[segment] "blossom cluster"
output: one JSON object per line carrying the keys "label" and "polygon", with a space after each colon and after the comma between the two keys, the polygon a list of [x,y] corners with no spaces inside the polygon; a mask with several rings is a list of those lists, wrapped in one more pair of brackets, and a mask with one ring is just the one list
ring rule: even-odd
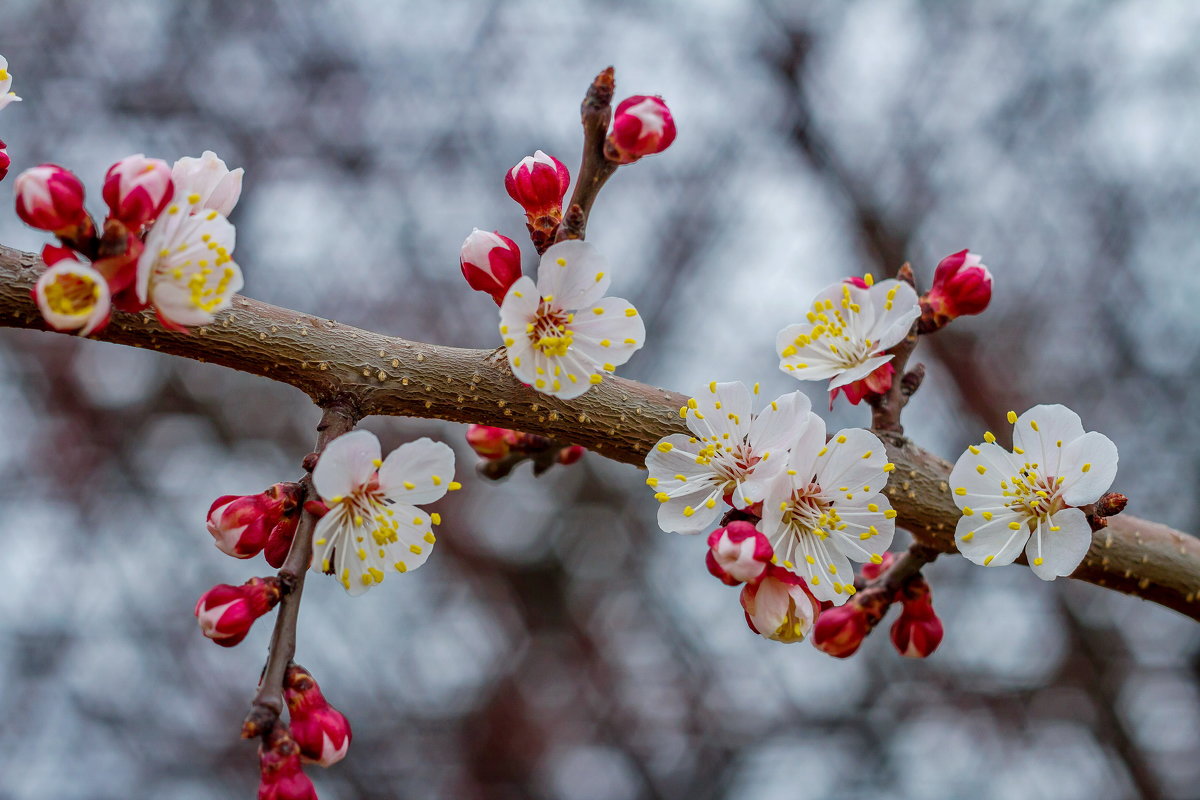
{"label": "blossom cluster", "polygon": [[227,218],[241,194],[242,169],[231,170],[213,153],[207,150],[200,158],[181,158],[173,165],[139,154],[127,157],[108,168],[101,193],[109,213],[99,229],[84,206],[85,189],[79,178],[59,165],[43,164],[20,173],[15,182],[17,214],[30,226],[55,233],[63,246],[46,245],[42,255],[48,269],[38,278],[33,295],[48,326],[86,336],[104,328],[113,309],[132,311],[152,308],[163,325],[176,331],[212,323],[217,313],[229,307],[244,278],[232,256],[236,231]]}

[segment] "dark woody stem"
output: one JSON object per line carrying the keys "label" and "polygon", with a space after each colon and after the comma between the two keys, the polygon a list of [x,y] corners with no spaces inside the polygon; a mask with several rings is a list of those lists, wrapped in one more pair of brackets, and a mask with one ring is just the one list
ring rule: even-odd
{"label": "dark woody stem", "polygon": [[[251,709],[244,721],[242,731],[243,739],[269,735],[284,710],[283,683],[287,669],[295,655],[297,621],[305,577],[312,559],[312,542],[317,516],[304,510],[288,555],[278,573],[282,595],[258,691],[251,703]],[[360,416],[353,403],[344,397],[324,406],[322,418],[317,427],[318,435],[315,451],[303,461],[307,473],[301,481],[302,500],[315,497],[311,474],[319,455],[331,441],[353,429]]]}
{"label": "dark woody stem", "polygon": [[[919,364],[909,374],[905,371],[910,357],[917,344],[918,338],[917,322],[914,323],[907,336],[898,344],[889,351],[893,356],[891,363],[894,370],[892,384],[888,391],[882,394],[868,396],[868,402],[872,408],[872,428],[881,431],[887,431],[903,435],[903,427],[900,421],[901,412],[911,396],[918,388],[924,376],[924,366]],[[897,278],[910,285],[914,284],[913,272],[909,264],[905,263],[898,271]]]}
{"label": "dark woody stem", "polygon": [[599,191],[619,165],[604,156],[604,146],[611,117],[611,103],[615,86],[614,69],[610,66],[600,73],[592,83],[581,105],[581,118],[584,131],[583,153],[574,191],[557,234],[557,241],[569,239],[584,239],[588,215]]}

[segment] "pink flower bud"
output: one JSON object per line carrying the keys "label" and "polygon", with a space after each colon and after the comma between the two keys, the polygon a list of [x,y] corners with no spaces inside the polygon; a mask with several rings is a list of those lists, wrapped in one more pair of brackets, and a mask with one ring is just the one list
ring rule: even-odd
{"label": "pink flower bud", "polygon": [[894,560],[894,554],[888,551],[881,554],[882,559],[880,563],[876,564],[869,562],[862,565],[861,572],[863,578],[868,581],[873,581],[886,572],[891,566]]}
{"label": "pink flower bud", "polygon": [[570,174],[565,165],[557,159],[538,149],[532,156],[526,156],[507,173],[505,180],[505,187],[509,195],[524,208],[531,220],[543,216],[551,216],[557,220],[561,218],[562,201],[570,184]]}
{"label": "pink flower bud", "polygon": [[56,232],[68,230],[79,226],[89,219],[84,203],[84,186],[74,174],[62,167],[52,164],[44,164],[24,171],[18,176],[15,183],[16,209],[22,220],[34,228]]}
{"label": "pink flower bud", "polygon": [[476,454],[482,458],[489,460],[497,460],[507,457],[518,436],[517,432],[502,428],[475,424],[470,424],[466,434],[466,441]]}
{"label": "pink flower bud", "polygon": [[311,780],[302,771],[300,748],[291,735],[287,725],[280,721],[275,723],[259,751],[260,761],[260,784],[257,795],[258,800],[319,800]]}
{"label": "pink flower bud", "polygon": [[509,288],[522,275],[521,254],[518,245],[511,239],[496,232],[488,232],[475,229],[464,241],[460,253],[460,266],[467,283],[475,290],[489,293],[498,305],[502,303]]}
{"label": "pink flower bud", "polygon": [[741,602],[745,612],[747,624],[754,632],[773,640],[788,643],[802,641],[812,629],[820,611],[820,605],[804,586],[801,579],[787,571],[773,567],[758,581],[744,586],[741,595]]}
{"label": "pink flower bud", "polygon": [[[990,301],[992,292],[992,275],[982,263],[980,256],[967,250],[962,250],[943,259],[937,266],[932,287],[922,298],[922,306],[933,318],[935,329],[960,316],[978,314],[985,310]],[[925,319],[921,327],[925,327]]]}
{"label": "pink flower bud", "polygon": [[281,568],[291,548],[300,520],[300,509],[297,508],[283,515],[270,532],[264,550],[264,556],[268,564],[277,569]]}
{"label": "pink flower bud", "polygon": [[859,648],[872,627],[870,616],[862,606],[852,600],[844,605],[830,608],[822,612],[816,623],[813,636],[814,646],[819,650],[837,658],[845,658],[854,654]]}
{"label": "pink flower bud", "polygon": [[300,748],[303,759],[327,767],[345,758],[352,736],[350,725],[345,716],[328,704],[311,674],[296,664],[288,668],[284,683],[285,696],[291,720],[291,734]]}
{"label": "pink flower bud", "polygon": [[2,181],[6,176],[11,163],[11,160],[7,153],[5,143],[0,139],[0,181]]}
{"label": "pink flower bud", "polygon": [[174,190],[171,169],[163,160],[146,158],[142,153],[127,157],[112,165],[106,174],[101,195],[110,209],[111,216],[135,231],[156,218],[172,197]]}
{"label": "pink flower bud", "polygon": [[250,558],[262,551],[267,544],[272,531],[280,521],[283,515],[294,510],[299,503],[300,489],[297,483],[280,483],[259,494],[244,496],[223,496],[214,501],[208,514],[207,529],[214,539],[214,543],[222,552],[237,558]]}
{"label": "pink flower bud", "polygon": [[561,448],[556,455],[556,460],[559,464],[568,465],[575,463],[581,459],[586,452],[586,448],[576,445]]}
{"label": "pink flower bud", "polygon": [[613,121],[613,128],[606,141],[605,156],[611,160],[623,164],[630,163],[642,157],[663,151],[675,140],[676,130],[672,116],[666,104],[660,97],[636,95],[623,100],[616,109]]}
{"label": "pink flower bud", "polygon": [[276,577],[251,579],[241,586],[221,584],[215,586],[199,598],[194,612],[204,636],[223,646],[232,647],[243,640],[256,620],[271,610],[278,602],[281,595],[279,582]]}
{"label": "pink flower bud", "polygon": [[848,400],[855,405],[866,398],[886,393],[891,389],[895,371],[892,363],[888,362],[881,365],[866,377],[843,386],[833,389],[830,393],[830,409],[839,392],[843,392]]}
{"label": "pink flower bud", "polygon": [[723,582],[731,586],[758,580],[766,571],[774,552],[766,537],[747,521],[734,521],[727,526],[715,529],[708,537],[709,550],[706,556],[706,562],[709,572]]}

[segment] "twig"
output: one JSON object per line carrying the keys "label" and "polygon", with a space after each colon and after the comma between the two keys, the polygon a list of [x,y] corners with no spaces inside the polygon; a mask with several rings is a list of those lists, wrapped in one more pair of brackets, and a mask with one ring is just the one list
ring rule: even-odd
{"label": "twig", "polygon": [[[305,509],[291,547],[278,576],[282,583],[283,591],[258,691],[251,703],[251,709],[243,724],[242,737],[267,736],[284,710],[283,683],[286,671],[295,654],[297,621],[305,577],[312,559],[312,536],[318,518]],[[319,455],[330,442],[353,428],[359,417],[351,402],[341,399],[325,407],[318,427],[318,437],[314,455]],[[304,461],[307,473],[301,482],[305,499],[314,496],[311,472],[317,460],[311,456]]]}
{"label": "twig", "polygon": [[[888,391],[882,394],[869,395],[867,399],[872,408],[872,429],[903,434],[903,427],[900,421],[901,412],[911,396],[918,388],[924,376],[924,366],[919,364],[909,373],[905,372],[909,358],[918,343],[917,323],[915,321],[907,336],[898,344],[889,351],[893,356],[891,363],[894,370],[892,384]],[[897,278],[911,285],[915,284],[913,273],[910,264],[906,263],[898,270]]]}
{"label": "twig", "polygon": [[574,239],[584,239],[587,219],[595,199],[603,185],[616,170],[619,165],[604,156],[604,146],[611,117],[611,102],[615,86],[614,69],[610,66],[597,75],[586,94],[581,106],[581,118],[584,131],[583,153],[574,191],[557,235],[557,240]]}

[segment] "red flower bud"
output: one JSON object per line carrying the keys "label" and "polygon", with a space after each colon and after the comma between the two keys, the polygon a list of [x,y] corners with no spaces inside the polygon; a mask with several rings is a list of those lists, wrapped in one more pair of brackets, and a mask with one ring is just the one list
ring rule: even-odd
{"label": "red flower bud", "polygon": [[820,605],[803,584],[802,579],[783,569],[771,567],[759,581],[743,586],[741,598],[748,626],[756,633],[773,640],[788,643],[800,641],[811,631],[820,611]]}
{"label": "red flower bud", "polygon": [[964,250],[945,257],[937,266],[932,287],[922,298],[923,316],[921,326],[922,330],[935,330],[959,316],[978,314],[985,310],[990,301],[992,292],[992,275],[982,263],[979,255]]}
{"label": "red flower bud", "polygon": [[488,460],[497,460],[507,457],[514,446],[518,443],[520,436],[518,432],[502,428],[475,424],[470,424],[466,434],[467,442],[477,455]]}
{"label": "red flower bud", "polygon": [[84,206],[84,186],[74,174],[62,167],[52,164],[43,164],[20,173],[16,180],[15,187],[17,212],[21,219],[34,228],[56,232],[74,229],[90,219]]}
{"label": "red flower bud", "polygon": [[813,637],[814,646],[821,651],[838,658],[847,658],[855,653],[872,627],[867,612],[857,603],[850,601],[844,605],[830,608],[822,612],[815,626]]}
{"label": "red flower bud", "polygon": [[348,720],[327,702],[311,674],[296,664],[288,668],[284,683],[284,693],[291,720],[291,734],[298,745],[305,760],[327,767],[341,760],[346,755],[352,736]]}
{"label": "red flower bud", "polygon": [[497,304],[501,304],[509,288],[522,275],[521,254],[518,245],[511,239],[496,232],[487,232],[476,229],[465,239],[460,252],[460,266],[467,283],[475,290],[489,293]]}
{"label": "red flower bud", "polygon": [[11,160],[7,153],[5,143],[0,139],[0,182],[4,179],[8,172],[11,162]]}
{"label": "red flower bud", "polygon": [[559,464],[568,465],[575,463],[581,459],[586,452],[586,448],[576,445],[572,445],[560,449],[556,456],[556,460]]}
{"label": "red flower bud", "polygon": [[878,564],[868,562],[864,564],[861,569],[861,573],[864,579],[868,581],[875,580],[887,571],[891,566],[894,560],[894,556],[892,552],[888,551],[881,554],[882,561]]}
{"label": "red flower bud", "polygon": [[268,564],[277,569],[281,568],[289,552],[297,530],[300,519],[300,509],[296,508],[290,512],[284,514],[270,531],[264,551],[264,556]]}
{"label": "red flower bud", "polygon": [[609,160],[624,164],[633,162],[644,156],[658,153],[666,149],[675,140],[676,130],[673,118],[666,104],[660,97],[636,95],[623,100],[616,109],[613,121],[613,128],[606,141],[605,154]]}
{"label": "red flower bud", "polygon": [[533,155],[525,157],[506,174],[505,187],[509,195],[524,208],[531,220],[540,216],[553,216],[556,220],[561,218],[562,201],[570,184],[570,173],[562,162],[538,149]]}
{"label": "red flower bud", "polygon": [[223,646],[230,647],[240,643],[248,633],[255,620],[267,613],[277,604],[281,596],[280,584],[276,577],[251,579],[241,586],[218,584],[200,597],[195,608],[195,613],[204,636]]}
{"label": "red flower bud", "polygon": [[903,611],[891,628],[891,641],[898,652],[903,656],[918,658],[925,658],[932,654],[940,644],[944,633],[942,624],[933,608],[930,588],[923,577],[917,576],[909,581],[902,591]]}
{"label": "red flower bud", "polygon": [[730,586],[758,580],[765,573],[773,555],[773,550],[766,537],[747,521],[735,521],[726,526],[715,529],[708,537],[709,550],[706,556],[706,562],[709,572],[715,577]]}
{"label": "red flower bud", "polygon": [[[208,532],[214,537],[214,544],[223,552],[237,558],[249,558],[261,552],[267,544],[272,530],[280,521],[282,516],[296,508],[301,493],[297,483],[280,483],[259,494],[244,496],[221,496],[211,505],[207,521]],[[280,534],[287,534],[286,528]]]}
{"label": "red flower bud", "polygon": [[111,217],[120,221],[134,231],[156,218],[172,197],[174,190],[171,167],[161,160],[146,158],[142,153],[127,157],[112,165],[106,174],[101,195],[110,209]]}
{"label": "red flower bud", "polygon": [[266,740],[259,750],[260,762],[260,784],[257,796],[258,800],[319,800],[311,780],[302,772],[300,748],[291,735],[287,725],[280,720],[274,724]]}

